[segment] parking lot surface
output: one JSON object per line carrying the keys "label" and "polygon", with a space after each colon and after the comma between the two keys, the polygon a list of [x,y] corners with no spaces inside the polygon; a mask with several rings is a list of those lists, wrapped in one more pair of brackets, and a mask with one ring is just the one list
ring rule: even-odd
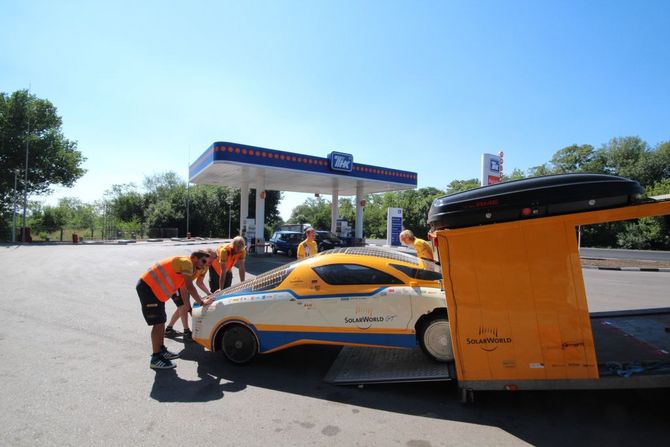
{"label": "parking lot surface", "polygon": [[[0,445],[168,445],[381,446],[588,445],[666,445],[670,432],[665,406],[670,398],[669,390],[637,391],[478,393],[474,404],[462,406],[451,383],[397,384],[339,387],[322,381],[339,351],[337,347],[305,346],[261,356],[248,366],[236,366],[195,344],[167,339],[168,348],[182,353],[175,370],[157,371],[149,369],[149,330],[142,317],[135,287],[138,277],[152,262],[170,255],[186,255],[194,249],[215,245],[169,243],[74,246],[0,246],[0,265],[5,293],[0,296],[1,382]],[[618,272],[584,271],[592,310],[668,306],[669,273]],[[284,256],[250,257],[246,269],[254,275],[290,260]]]}

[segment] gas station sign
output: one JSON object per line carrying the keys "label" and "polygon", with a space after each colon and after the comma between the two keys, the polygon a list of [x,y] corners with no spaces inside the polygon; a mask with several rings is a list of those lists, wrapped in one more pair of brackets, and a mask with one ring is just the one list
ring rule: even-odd
{"label": "gas station sign", "polygon": [[400,246],[401,244],[399,239],[399,235],[403,229],[403,208],[387,208],[387,244],[391,246]]}
{"label": "gas station sign", "polygon": [[482,154],[482,168],[480,182],[481,186],[485,186],[500,183],[502,179],[502,151],[499,155],[489,154]]}

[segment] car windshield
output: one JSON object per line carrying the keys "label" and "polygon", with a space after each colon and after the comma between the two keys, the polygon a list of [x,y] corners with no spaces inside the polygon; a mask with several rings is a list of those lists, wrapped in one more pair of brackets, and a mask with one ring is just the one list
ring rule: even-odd
{"label": "car windshield", "polygon": [[217,296],[225,296],[243,293],[257,292],[272,289],[278,286],[288,275],[299,261],[295,261],[289,264],[281,266],[258,276],[256,278],[243,282],[219,292],[217,292]]}

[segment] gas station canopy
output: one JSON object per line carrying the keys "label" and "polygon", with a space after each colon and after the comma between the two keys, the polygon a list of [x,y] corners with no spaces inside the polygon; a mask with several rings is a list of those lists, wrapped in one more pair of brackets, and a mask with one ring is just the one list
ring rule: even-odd
{"label": "gas station canopy", "polygon": [[357,187],[362,187],[364,194],[411,189],[417,188],[417,173],[369,165],[354,163],[352,155],[333,152],[326,158],[226,142],[215,142],[190,166],[189,174],[191,183],[238,187],[248,181],[250,188],[255,188],[259,172],[264,175],[264,189],[308,193],[332,194],[334,187],[341,196],[357,195]]}
{"label": "gas station canopy", "polygon": [[[363,210],[366,194],[412,189],[417,187],[417,173],[358,163],[354,163],[352,154],[332,152],[325,157],[314,156],[270,149],[228,142],[215,142],[189,167],[189,182],[197,184],[206,184],[240,188],[240,216],[243,216],[240,223],[240,234],[245,234],[244,221],[248,216],[248,200],[250,187],[256,190],[255,237],[257,242],[263,240],[265,190],[273,190],[332,195],[332,203],[337,205],[339,196],[356,196],[356,222],[355,226],[356,238],[362,238],[363,218]],[[332,206],[331,231],[335,233],[338,217],[338,206]]]}

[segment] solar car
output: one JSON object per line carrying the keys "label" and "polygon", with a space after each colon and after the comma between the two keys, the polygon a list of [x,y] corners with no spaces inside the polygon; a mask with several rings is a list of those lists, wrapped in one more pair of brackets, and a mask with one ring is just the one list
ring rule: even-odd
{"label": "solar car", "polygon": [[418,344],[429,357],[438,361],[453,361],[448,317],[439,267],[432,263],[393,249],[378,247],[349,247],[330,250],[309,258],[287,264],[217,293],[215,301],[208,306],[193,308],[193,339],[211,351],[221,351],[230,362],[241,364],[249,362],[258,354],[267,354],[298,345],[315,344],[402,348],[414,348]]}

